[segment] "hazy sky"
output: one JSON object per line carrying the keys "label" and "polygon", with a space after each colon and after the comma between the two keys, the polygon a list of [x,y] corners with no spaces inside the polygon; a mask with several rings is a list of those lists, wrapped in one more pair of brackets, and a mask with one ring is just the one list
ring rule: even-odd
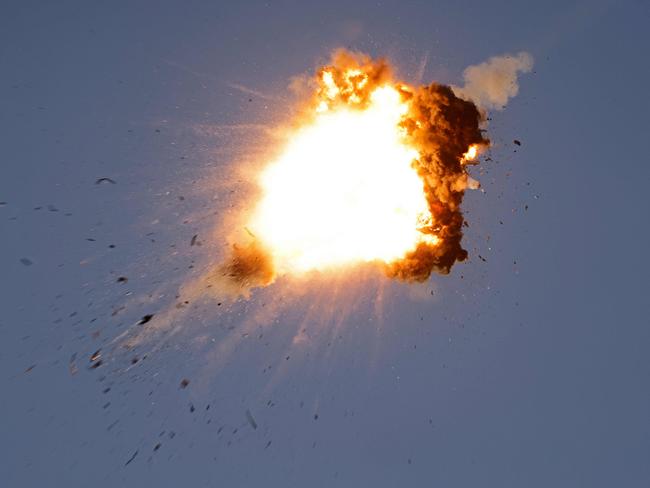
{"label": "hazy sky", "polygon": [[[0,11],[0,270],[0,485],[10,487],[64,486],[469,487],[646,487],[650,485],[650,321],[648,317],[648,183],[650,3],[646,2],[331,2],[4,2]],[[534,71],[522,77],[520,94],[490,121],[491,159],[474,173],[484,188],[466,195],[468,261],[419,288],[382,281],[344,283],[337,298],[327,284],[296,298],[281,282],[228,309],[211,301],[194,304],[172,324],[175,334],[161,334],[131,351],[109,343],[146,314],[156,314],[150,324],[161,324],[179,289],[215,258],[215,225],[227,218],[247,175],[233,170],[267,151],[267,129],[286,119],[291,77],[313,71],[338,46],[390,57],[402,79],[460,83],[463,69],[498,54],[529,51],[535,59]],[[91,354],[101,348],[102,365],[89,370]],[[375,305],[378,287],[385,293],[381,314]],[[203,246],[189,246],[195,233]],[[253,320],[266,307],[277,310]]]}

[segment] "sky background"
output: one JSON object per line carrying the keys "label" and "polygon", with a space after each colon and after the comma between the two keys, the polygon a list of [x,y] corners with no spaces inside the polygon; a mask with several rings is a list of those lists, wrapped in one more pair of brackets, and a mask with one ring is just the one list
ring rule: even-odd
{"label": "sky background", "polygon": [[[648,317],[648,183],[650,3],[646,2],[331,2],[3,2],[0,12],[0,388],[0,485],[10,487],[63,486],[243,486],[646,487],[650,485],[650,321]],[[227,308],[209,300],[193,304],[166,329],[131,351],[112,341],[146,314],[156,314],[150,324],[160,324],[180,288],[213,262],[220,246],[213,231],[241,199],[235,168],[265,152],[264,129],[288,119],[290,77],[311,72],[338,46],[390,57],[401,79],[461,83],[463,69],[493,56],[526,50],[536,58],[533,72],[521,78],[520,94],[490,121],[491,159],[475,172],[484,189],[465,195],[467,262],[417,288],[380,279],[321,286],[297,296],[283,282],[254,293],[250,300]],[[102,348],[102,366],[89,370],[91,353]],[[381,312],[375,312],[378,287],[385,293]],[[203,246],[189,246],[196,233]],[[115,180],[97,185],[100,176]]]}

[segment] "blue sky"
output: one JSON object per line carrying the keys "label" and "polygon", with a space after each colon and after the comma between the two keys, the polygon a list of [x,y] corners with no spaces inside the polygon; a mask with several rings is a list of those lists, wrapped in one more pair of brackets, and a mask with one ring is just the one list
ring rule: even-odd
{"label": "blue sky", "polygon": [[[500,486],[504,487],[647,486],[650,482],[649,322],[646,309],[649,241],[647,185],[650,181],[647,147],[650,74],[647,2],[302,2],[6,2],[0,21],[0,129],[3,141],[0,180],[0,261],[2,268],[0,330],[0,477],[3,486],[249,486]],[[491,158],[477,174],[485,192],[468,192],[464,206],[470,226],[463,241],[471,259],[420,288],[376,280],[358,285],[341,300],[331,284],[295,297],[282,283],[254,293],[251,299],[226,309],[201,299],[173,324],[176,334],[158,336],[130,351],[111,342],[146,314],[155,314],[152,324],[177,302],[177,290],[213,260],[215,225],[229,215],[236,162],[255,159],[266,143],[251,124],[273,125],[286,118],[289,79],[312,71],[337,46],[389,57],[402,78],[413,81],[426,58],[423,80],[460,84],[463,69],[495,55],[528,51],[536,58],[533,72],[521,78],[520,94],[490,121]],[[91,370],[89,356],[101,348],[103,365]],[[385,291],[382,314],[375,307],[378,287]],[[276,310],[250,325],[264,306]],[[204,246],[189,246],[196,233]],[[97,185],[100,176],[115,180]]]}

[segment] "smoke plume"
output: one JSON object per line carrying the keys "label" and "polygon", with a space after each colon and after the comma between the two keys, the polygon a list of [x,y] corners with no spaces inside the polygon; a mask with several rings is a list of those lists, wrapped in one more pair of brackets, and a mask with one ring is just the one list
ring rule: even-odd
{"label": "smoke plume", "polygon": [[521,52],[516,55],[505,55],[491,58],[480,64],[467,67],[463,72],[464,87],[453,87],[454,92],[457,96],[472,101],[482,108],[501,110],[507,103],[509,99],[517,95],[519,89],[517,77],[519,73],[529,73],[533,66],[533,58],[529,53]]}
{"label": "smoke plume", "polygon": [[403,124],[414,147],[418,147],[419,157],[414,164],[423,181],[428,203],[433,219],[430,227],[426,231],[438,238],[435,245],[422,243],[402,260],[389,264],[387,270],[389,275],[405,281],[426,281],[433,271],[447,275],[455,262],[465,260],[468,252],[461,247],[463,216],[460,208],[469,179],[462,157],[470,146],[487,146],[489,142],[478,128],[483,118],[474,103],[456,97],[450,87],[433,83],[427,86],[418,87],[412,92],[411,109]]}

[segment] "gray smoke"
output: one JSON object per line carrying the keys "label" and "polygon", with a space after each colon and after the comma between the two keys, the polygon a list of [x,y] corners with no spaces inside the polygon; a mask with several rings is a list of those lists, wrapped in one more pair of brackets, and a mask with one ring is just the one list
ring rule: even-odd
{"label": "gray smoke", "polygon": [[517,95],[519,89],[517,77],[519,73],[525,73],[530,72],[533,66],[533,58],[528,52],[521,52],[516,55],[506,55],[493,57],[482,63],[468,67],[463,71],[464,87],[452,87],[456,95],[464,99],[471,100],[483,109],[503,109],[509,99]]}

